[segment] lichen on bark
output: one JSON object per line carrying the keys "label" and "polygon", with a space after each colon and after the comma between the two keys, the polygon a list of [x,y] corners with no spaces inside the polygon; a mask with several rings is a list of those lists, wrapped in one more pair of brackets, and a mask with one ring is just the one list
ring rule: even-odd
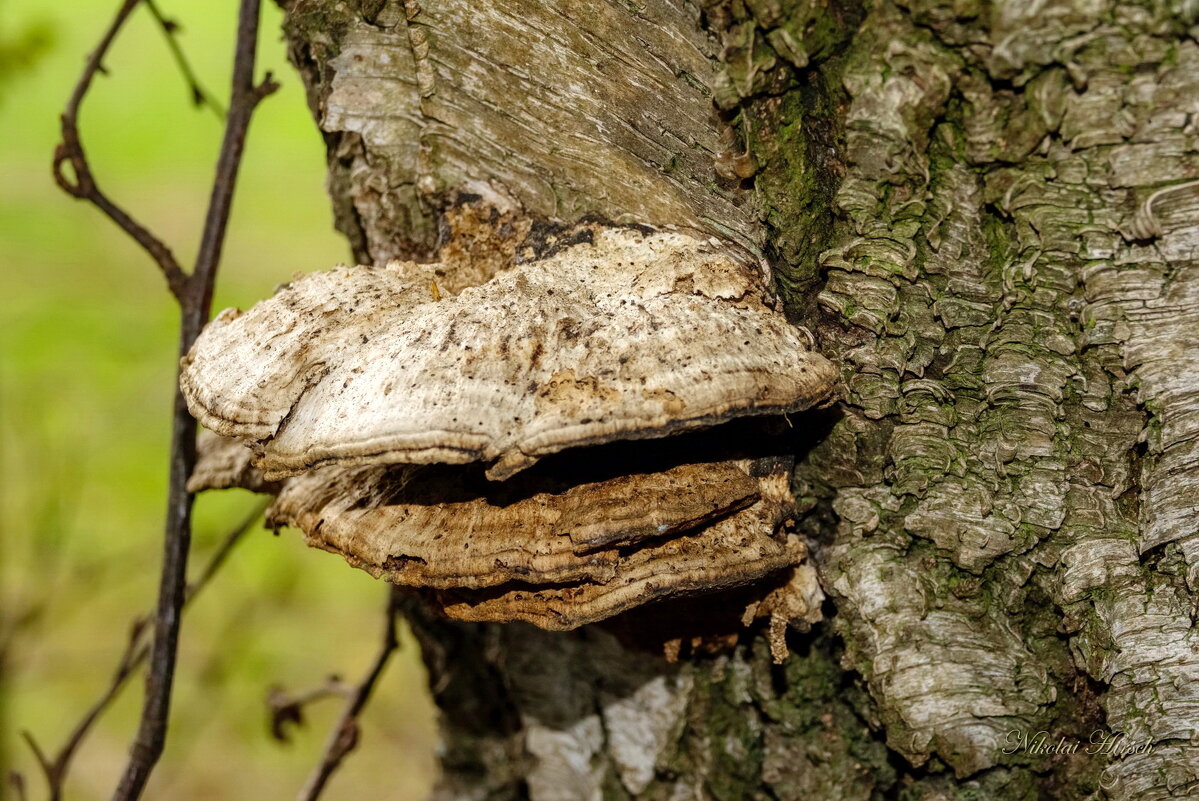
{"label": "lichen on bark", "polygon": [[[1098,685],[1109,731],[1154,747],[1099,766],[1060,797],[1076,797],[1099,781],[1114,798],[1187,797],[1195,787],[1199,758],[1192,708],[1194,664],[1185,558],[1194,494],[1153,498],[1154,488],[1193,481],[1186,449],[1197,372],[1175,344],[1192,340],[1195,283],[1186,281],[1196,231],[1179,216],[1157,244],[1129,242],[1125,234],[1136,206],[1151,190],[1196,171],[1186,97],[1194,97],[1196,43],[1181,37],[1186,24],[1166,8],[1064,3],[999,5],[975,16],[933,2],[875,5],[848,56],[847,173],[836,203],[852,224],[851,239],[826,254],[827,281],[818,301],[830,318],[823,337],[846,365],[846,417],[799,471],[808,496],[830,499],[838,523],[822,562],[851,666],[866,676],[893,748],[917,763],[932,753],[962,776],[1020,760],[996,747],[1007,729],[1034,731],[1072,719],[1087,725],[1084,673]],[[1142,427],[1164,416],[1173,419],[1172,436],[1149,444],[1151,458],[1132,459]],[[1045,648],[1047,632],[1056,632],[1071,649]],[[1156,547],[1164,550],[1162,562],[1146,561]]]}

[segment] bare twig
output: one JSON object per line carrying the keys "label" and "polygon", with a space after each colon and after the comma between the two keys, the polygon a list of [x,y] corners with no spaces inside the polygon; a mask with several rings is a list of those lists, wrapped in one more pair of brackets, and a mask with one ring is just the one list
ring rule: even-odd
{"label": "bare twig", "polygon": [[223,141],[218,158],[215,177],[195,267],[189,278],[190,302],[190,319],[185,318],[182,333],[185,343],[181,350],[181,356],[186,353],[209,317],[216,272],[225,241],[225,235],[237,176],[244,151],[246,136],[252,115],[261,101],[279,88],[268,71],[260,84],[253,82],[260,0],[241,0],[231,97]]}
{"label": "bare twig", "polygon": [[[117,698],[130,679],[145,662],[151,651],[145,636],[148,630],[148,616],[138,617],[131,625],[126,645],[111,679],[104,692],[84,714],[53,758],[49,759],[29,732],[21,733],[34,754],[46,781],[49,801],[60,801],[65,783],[74,755],[97,720]],[[259,504],[234,528],[227,533],[194,582],[189,586],[186,598],[187,605],[210,583],[233,549],[263,512],[266,504]]]}
{"label": "bare twig", "polygon": [[225,111],[219,102],[203,87],[190,63],[187,59],[177,38],[179,27],[177,22],[168,18],[162,13],[155,0],[144,0],[145,4],[162,31],[175,62],[188,87],[192,103],[198,107],[208,107],[220,118],[225,117]]}
{"label": "bare twig", "polygon": [[336,675],[332,675],[321,686],[299,693],[289,693],[279,686],[270,688],[266,701],[270,718],[270,728],[272,737],[278,741],[287,743],[290,739],[289,728],[293,726],[302,726],[304,722],[303,714],[306,707],[314,702],[330,698],[349,698],[355,690]]}
{"label": "bare twig", "polygon": [[[181,611],[186,595],[186,568],[191,535],[191,514],[193,497],[185,485],[196,463],[196,426],[176,382],[164,555],[151,656],[141,723],[126,768],[113,801],[133,801],[139,797],[164,747],[174,675]],[[254,75],[260,4],[259,0],[241,0],[229,111],[195,268],[186,281],[185,292],[181,299],[180,359],[186,354],[210,316],[212,296],[236,182],[251,116],[259,103],[279,87],[268,74],[260,85],[255,83]]]}
{"label": "bare twig", "polygon": [[24,778],[22,774],[16,771],[11,771],[8,777],[9,783],[13,790],[14,795],[17,801],[27,801],[27,796]]}
{"label": "bare twig", "polygon": [[131,626],[126,645],[109,685],[101,696],[78,722],[64,744],[52,760],[47,757],[29,732],[21,732],[36,758],[47,784],[49,801],[59,801],[62,797],[65,780],[72,758],[88,732],[100,716],[116,698],[130,676],[145,659],[149,650],[143,640],[147,619],[143,617],[135,620]]}
{"label": "bare twig", "polygon": [[399,589],[389,586],[382,642],[374,663],[366,675],[353,691],[337,724],[331,733],[323,752],[321,761],[310,776],[306,784],[297,797],[300,801],[317,801],[330,779],[350,752],[357,746],[359,735],[358,719],[368,702],[374,689],[398,643],[396,631],[396,619],[400,603]]}
{"label": "bare twig", "polygon": [[[82,145],[78,125],[80,107],[113,42],[135,7],[144,0],[122,0],[113,20],[87,62],[61,116],[62,140],[55,153],[52,170],[57,184],[72,196],[90,201],[147,251],[163,274],[181,310],[179,357],[185,355],[208,320],[215,281],[249,122],[259,102],[278,88],[268,73],[261,85],[254,82],[260,0],[241,0],[240,4],[229,110],[195,267],[191,274],[184,273],[170,248],[113,202],[98,186]],[[147,653],[138,633],[132,640],[109,691],[85,717],[64,748],[62,766],[47,761],[30,737],[53,792],[61,793],[62,775],[81,739],[137,666],[148,660],[145,696],[139,728],[113,801],[133,801],[140,797],[165,744],[181,614],[187,599],[195,594],[186,584],[193,498],[185,486],[196,462],[196,427],[177,388],[174,399],[164,553],[151,645]],[[169,28],[154,7],[150,9],[165,27]],[[67,176],[66,164],[70,164],[74,177]],[[222,562],[228,549],[216,554]],[[205,582],[214,570],[200,577]]]}
{"label": "bare twig", "polygon": [[[122,0],[121,5],[97,47],[90,55],[61,116],[62,141],[57,147],[53,162],[53,173],[56,181],[62,189],[76,198],[88,200],[112,220],[144,249],[154,260],[166,279],[170,290],[182,304],[187,278],[170,248],[108,197],[97,185],[83,147],[78,128],[80,106],[88,91],[96,74],[104,71],[103,61],[116,37],[134,9],[143,0]],[[73,180],[66,174],[65,165],[69,162],[74,173]]]}
{"label": "bare twig", "polygon": [[184,603],[185,608],[212,580],[255,521],[262,517],[270,503],[268,499],[254,506],[238,525],[228,532],[194,580],[187,585]]}
{"label": "bare twig", "polygon": [[23,731],[22,736],[32,752],[41,769],[48,774],[52,767],[44,752],[36,741],[28,731]]}

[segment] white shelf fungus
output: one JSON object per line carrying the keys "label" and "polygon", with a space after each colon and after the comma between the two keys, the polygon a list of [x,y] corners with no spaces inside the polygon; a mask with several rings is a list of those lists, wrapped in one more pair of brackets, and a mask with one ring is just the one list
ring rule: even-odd
{"label": "white shelf fungus", "polygon": [[[205,435],[191,489],[239,486],[278,495],[267,520],[302,529],[309,543],[391,582],[424,588],[426,597],[452,618],[482,621],[524,620],[549,629],[572,629],[656,600],[741,586],[801,565],[807,553],[801,540],[785,528],[794,510],[789,488],[790,459],[759,423],[730,419],[799,411],[832,399],[835,370],[777,310],[758,270],[714,243],[675,233],[599,227],[592,239],[499,272],[486,282],[451,294],[436,264],[345,268],[300,277],[247,312],[226,311],[213,320],[184,361],[181,384],[193,415],[221,436]],[[766,600],[759,611],[786,610],[787,618],[819,619],[820,590],[812,570],[794,570],[787,585],[790,601]],[[618,441],[668,437],[657,444]]]}
{"label": "white shelf fungus", "polygon": [[571,246],[548,258],[515,266],[481,285],[438,300],[433,267],[407,263],[378,268],[340,268],[299,278],[244,314],[226,310],[208,326],[184,361],[181,383],[191,411],[208,429],[257,444],[257,464],[271,480],[328,463],[461,463],[494,460],[488,476],[500,480],[559,450],[620,439],[658,437],[744,415],[799,411],[829,399],[835,371],[771,305],[757,269],[737,261],[721,248],[676,232],[644,234],[634,229],[603,229],[592,242]]}

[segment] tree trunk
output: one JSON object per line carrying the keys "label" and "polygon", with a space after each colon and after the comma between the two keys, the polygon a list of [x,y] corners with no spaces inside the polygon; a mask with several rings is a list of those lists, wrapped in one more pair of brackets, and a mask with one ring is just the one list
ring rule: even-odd
{"label": "tree trunk", "polygon": [[[647,625],[640,616],[563,634],[524,626],[451,624],[411,606],[444,727],[443,775],[436,798],[564,799],[1183,798],[1199,795],[1199,594],[1199,185],[1199,50],[1195,0],[996,0],[878,0],[705,0],[701,9],[681,0],[422,0],[288,0],[287,37],[329,149],[329,184],[338,223],[362,263],[429,255],[456,235],[441,212],[465,196],[518,205],[534,227],[593,217],[696,229],[744,247],[768,260],[788,312],[843,369],[843,401],[835,411],[794,420],[810,437],[794,475],[802,522],[830,599],[827,623],[791,639],[791,659],[775,667],[762,632],[747,629],[729,649],[685,648],[702,610],[682,603],[656,616],[685,647],[677,663],[641,646]],[[1092,748],[1092,733],[1124,739]]]}

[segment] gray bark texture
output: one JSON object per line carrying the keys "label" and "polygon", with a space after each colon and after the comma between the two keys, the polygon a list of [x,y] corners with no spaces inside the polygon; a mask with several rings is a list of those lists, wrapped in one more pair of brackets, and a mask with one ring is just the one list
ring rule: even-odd
{"label": "gray bark texture", "polygon": [[[684,603],[563,634],[513,625],[452,624],[411,606],[443,724],[441,799],[779,799],[1156,799],[1199,798],[1199,184],[1199,5],[1193,0],[704,0],[699,6],[680,0],[286,0],[286,35],[329,150],[329,185],[339,225],[362,263],[429,256],[455,236],[442,213],[465,197],[519,210],[527,237],[585,218],[677,226],[717,236],[766,259],[789,314],[843,370],[842,403],[826,413],[795,418],[802,437],[794,480],[801,521],[827,594],[827,623],[790,639],[791,658],[777,667],[760,626],[714,639],[703,631],[725,601]],[[1094,731],[1122,738],[1112,753],[1086,753]],[[1045,753],[1011,733],[1082,745]],[[672,641],[676,662],[662,658],[661,642]]]}

